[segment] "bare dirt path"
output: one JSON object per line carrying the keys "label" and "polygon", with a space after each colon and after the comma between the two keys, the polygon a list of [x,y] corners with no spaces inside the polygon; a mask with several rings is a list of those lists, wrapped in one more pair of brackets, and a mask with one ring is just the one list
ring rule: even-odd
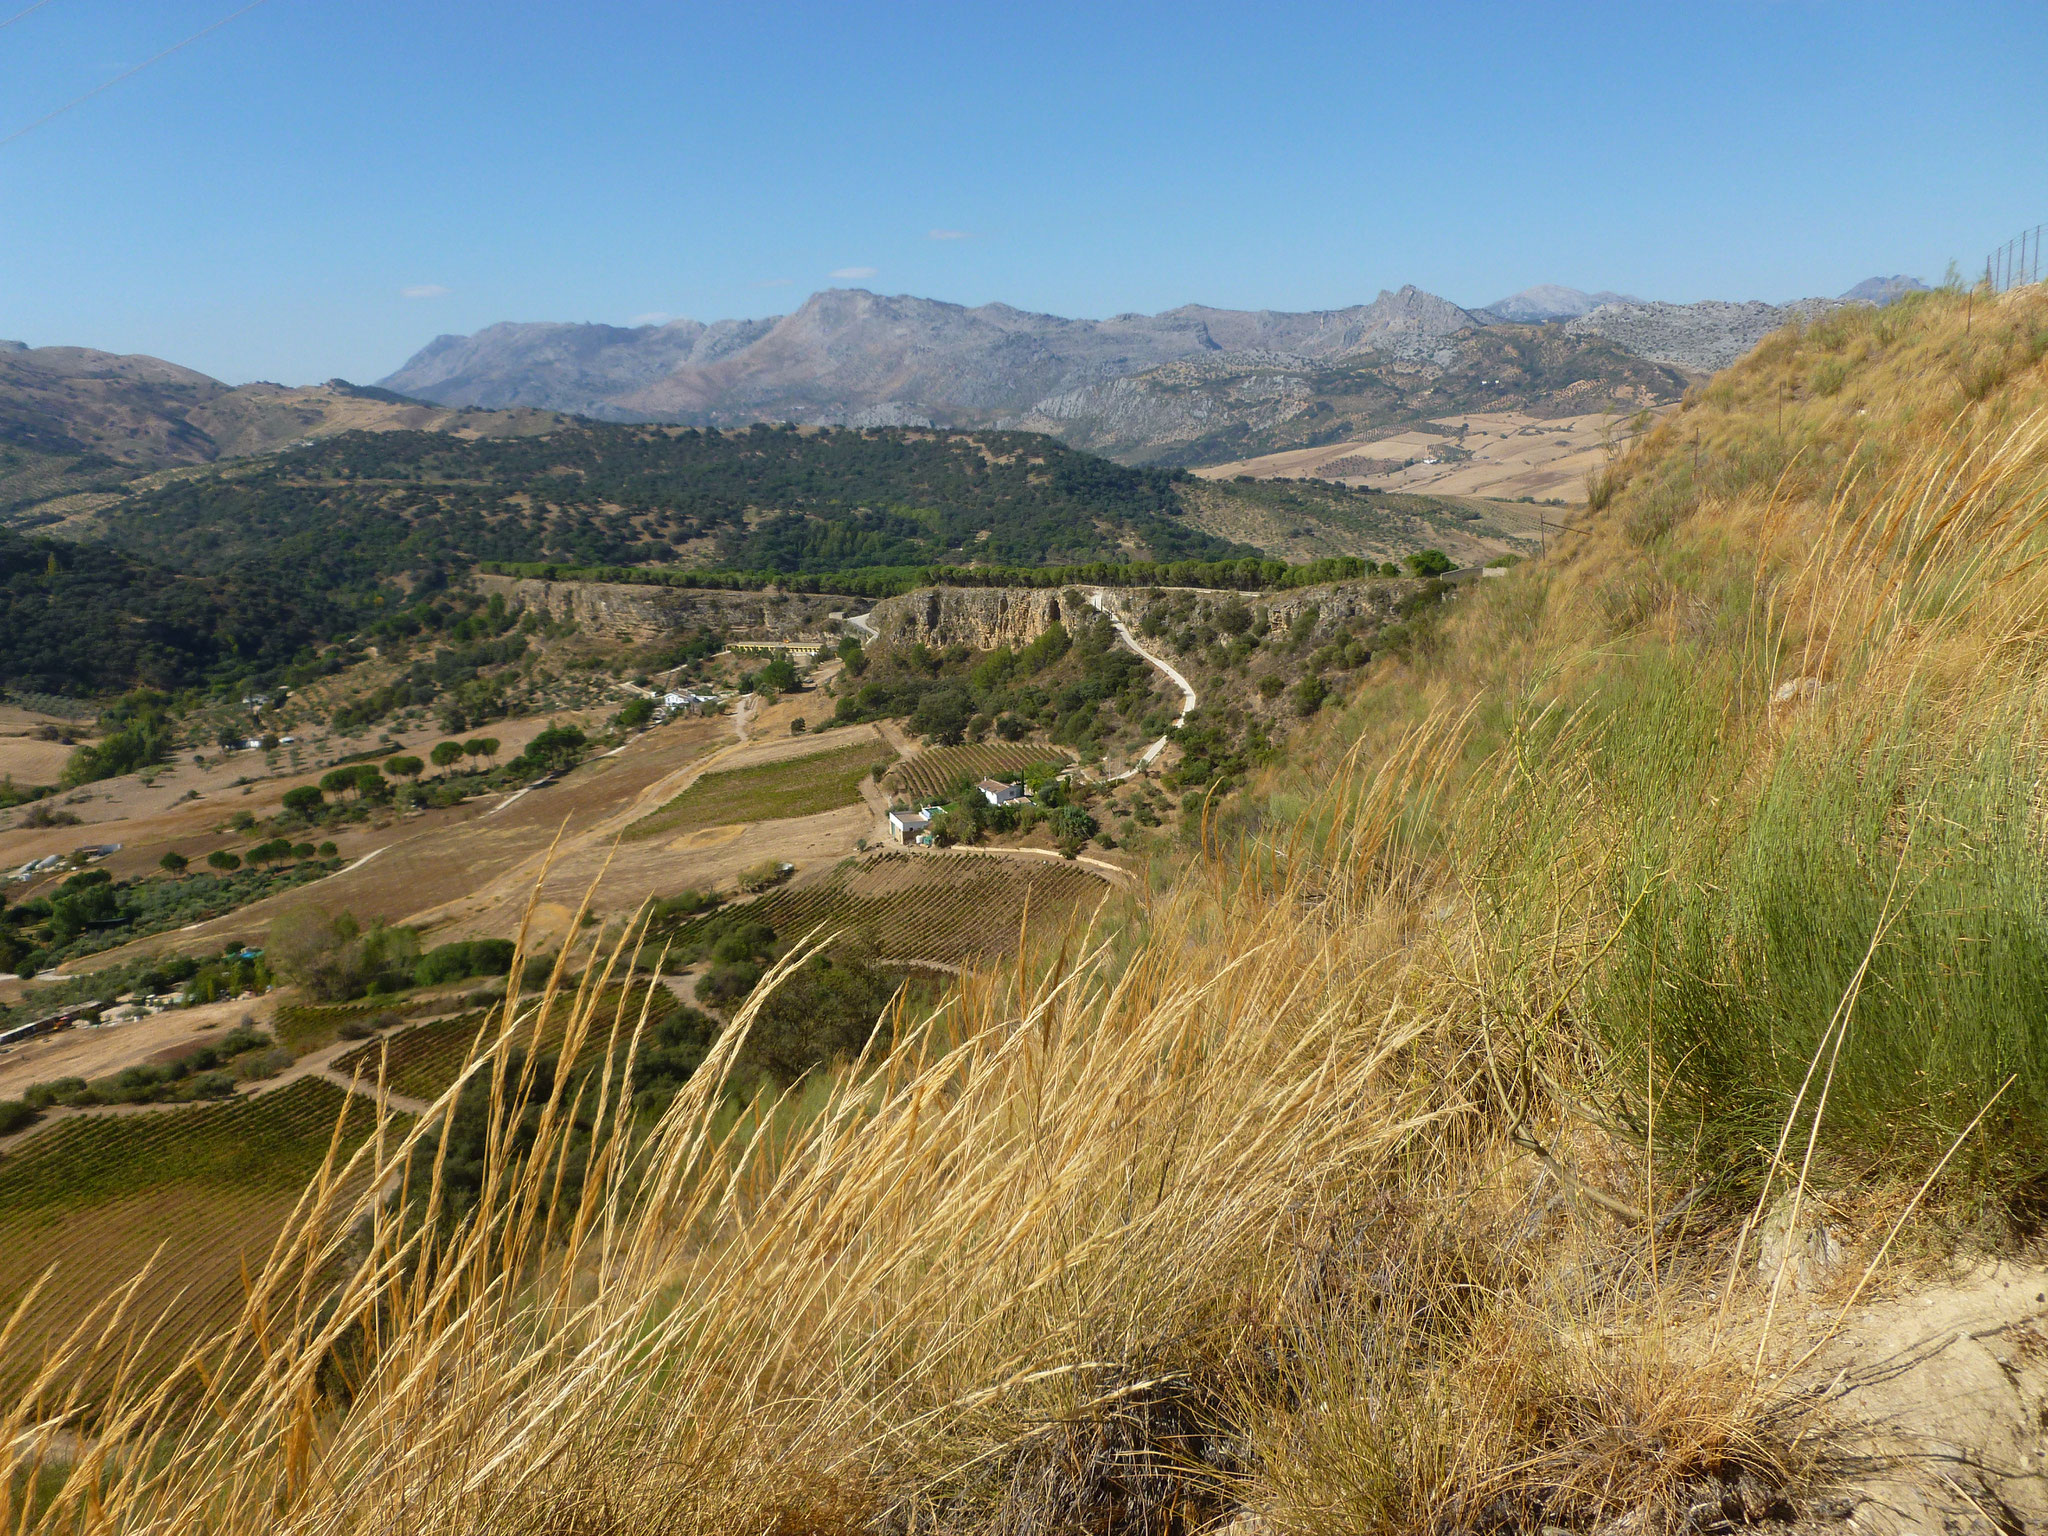
{"label": "bare dirt path", "polygon": [[[1172,724],[1175,729],[1183,725],[1189,712],[1197,707],[1199,696],[1179,671],[1140,644],[1121,617],[1108,607],[1104,590],[1096,589],[1089,597],[1090,605],[1110,619],[1121,643],[1164,675],[1182,694],[1182,708]],[[1120,774],[1109,776],[1104,782],[1122,782],[1141,772],[1155,761],[1170,743],[1170,737],[1163,735],[1145,748],[1133,765]]]}
{"label": "bare dirt path", "polygon": [[[927,848],[912,844],[906,847],[904,851],[920,855],[944,857],[953,851],[1042,861],[1048,859],[1063,861],[1066,856],[1054,849],[979,845],[952,850]],[[1135,880],[1131,871],[1119,865],[1081,854],[1069,862],[1088,867],[1107,882],[1127,887],[1134,885]]]}

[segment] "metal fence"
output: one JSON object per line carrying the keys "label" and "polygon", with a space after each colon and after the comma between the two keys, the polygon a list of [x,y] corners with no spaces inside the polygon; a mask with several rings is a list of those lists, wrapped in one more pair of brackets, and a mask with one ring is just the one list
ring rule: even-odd
{"label": "metal fence", "polygon": [[1994,292],[2003,292],[2016,287],[2037,283],[2043,280],[2042,259],[2042,235],[2048,225],[2038,225],[2008,242],[1988,257],[1985,270],[1985,283]]}

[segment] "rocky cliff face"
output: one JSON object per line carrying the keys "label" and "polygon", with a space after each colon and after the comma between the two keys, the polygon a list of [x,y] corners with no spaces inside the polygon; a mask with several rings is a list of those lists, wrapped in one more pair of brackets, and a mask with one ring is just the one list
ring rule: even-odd
{"label": "rocky cliff face", "polygon": [[1017,649],[1040,636],[1052,623],[1072,619],[1075,607],[1086,605],[1075,589],[957,588],[926,588],[878,602],[866,617],[884,646],[904,646],[919,642],[935,650],[961,644],[977,651],[1006,646]]}
{"label": "rocky cliff face", "polygon": [[1261,596],[1255,602],[1268,613],[1270,633],[1288,633],[1299,616],[1312,607],[1317,611],[1312,634],[1317,640],[1346,628],[1353,619],[1364,619],[1378,625],[1395,620],[1399,602],[1424,586],[1420,580],[1401,578],[1322,585]]}
{"label": "rocky cliff face", "polygon": [[1403,578],[1334,583],[1273,593],[1204,591],[1199,594],[1155,589],[1075,587],[1058,590],[979,588],[928,588],[878,602],[867,618],[886,646],[920,643],[934,649],[960,644],[974,650],[1024,647],[1057,621],[1069,624],[1095,615],[1088,597],[1100,590],[1109,609],[1128,623],[1137,624],[1153,603],[1180,606],[1192,598],[1197,615],[1206,618],[1237,602],[1268,614],[1269,633],[1286,634],[1302,613],[1316,609],[1311,635],[1320,638],[1344,630],[1357,618],[1376,624],[1394,621],[1400,601],[1423,585],[1417,580]]}
{"label": "rocky cliff face", "polygon": [[701,625],[726,630],[738,638],[793,639],[840,633],[829,614],[853,604],[851,599],[801,594],[690,590],[647,585],[565,581],[552,582],[480,574],[475,578],[480,591],[504,593],[508,606],[537,612],[557,621],[572,620],[589,632],[638,641]]}

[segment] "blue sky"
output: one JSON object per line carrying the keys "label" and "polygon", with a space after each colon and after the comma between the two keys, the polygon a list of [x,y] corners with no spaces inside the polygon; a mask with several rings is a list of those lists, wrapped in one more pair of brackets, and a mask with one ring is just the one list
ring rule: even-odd
{"label": "blue sky", "polygon": [[[1090,316],[1191,303],[1293,309],[1339,307],[1408,281],[1471,305],[1541,281],[1682,300],[1830,294],[1876,272],[1938,277],[2048,215],[2048,7],[1793,3],[1288,5],[535,4],[512,0],[265,0],[244,16],[0,148],[0,337],[159,354],[232,381],[381,377],[432,336],[498,321],[775,314],[834,284]],[[237,9],[234,0],[0,0],[0,70],[0,139]]]}

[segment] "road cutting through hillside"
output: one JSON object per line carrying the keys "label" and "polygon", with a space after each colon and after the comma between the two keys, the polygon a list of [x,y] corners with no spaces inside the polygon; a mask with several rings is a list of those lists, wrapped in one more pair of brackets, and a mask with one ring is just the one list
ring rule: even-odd
{"label": "road cutting through hillside", "polygon": [[[1198,694],[1178,670],[1139,644],[1122,618],[1106,605],[1104,590],[1097,588],[1089,597],[1090,605],[1110,619],[1121,643],[1164,675],[1182,693],[1182,708],[1173,722],[1173,728],[1177,729],[1184,725],[1187,715],[1198,706]],[[1148,746],[1133,765],[1122,773],[1107,777],[1104,782],[1115,783],[1125,781],[1141,772],[1155,761],[1169,744],[1170,736],[1163,735]]]}

